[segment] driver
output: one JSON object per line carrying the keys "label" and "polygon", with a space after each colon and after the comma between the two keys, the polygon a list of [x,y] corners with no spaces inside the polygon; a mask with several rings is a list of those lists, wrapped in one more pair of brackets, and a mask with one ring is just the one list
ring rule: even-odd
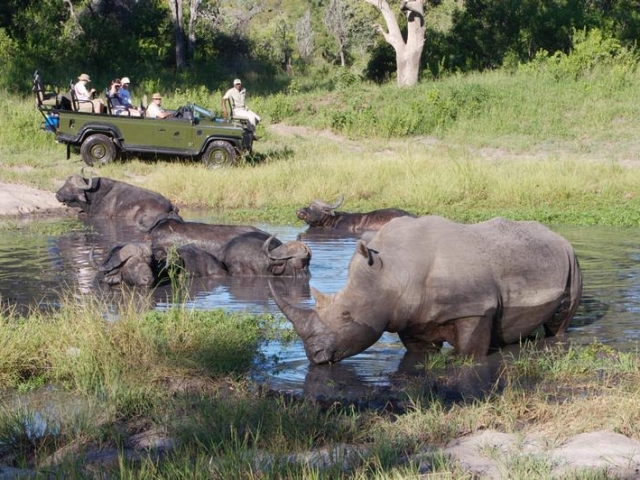
{"label": "driver", "polygon": [[152,98],[152,103],[148,107],[146,111],[146,118],[159,118],[163,119],[172,116],[172,114],[163,109],[162,104],[161,106],[162,98],[159,93],[153,93]]}

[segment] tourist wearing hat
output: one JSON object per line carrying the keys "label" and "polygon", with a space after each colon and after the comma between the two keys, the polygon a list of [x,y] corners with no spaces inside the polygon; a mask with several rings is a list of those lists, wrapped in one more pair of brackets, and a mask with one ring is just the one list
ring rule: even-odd
{"label": "tourist wearing hat", "polygon": [[135,110],[139,115],[140,113],[137,107],[135,107],[131,99],[130,85],[130,81],[129,77],[124,76],[121,80],[121,87],[119,93],[121,98],[123,102],[127,107],[130,112]]}
{"label": "tourist wearing hat", "polygon": [[121,95],[122,87],[121,79],[115,78],[111,83],[107,95],[111,108],[111,113],[117,115],[137,116],[136,117],[142,116],[137,109],[128,107]]}
{"label": "tourist wearing hat", "polygon": [[233,87],[228,90],[227,91],[222,98],[221,102],[224,118],[228,118],[229,114],[227,107],[227,101],[230,102],[232,110],[231,115],[234,118],[246,119],[255,128],[261,119],[256,113],[248,109],[245,104],[246,94],[246,89],[243,87],[240,79],[236,78],[233,83]]}
{"label": "tourist wearing hat", "polygon": [[151,98],[151,102],[147,108],[146,113],[146,118],[166,118],[172,116],[172,114],[163,109],[161,104],[162,98],[159,93],[153,93]]}
{"label": "tourist wearing hat", "polygon": [[92,97],[95,92],[95,88],[88,89],[87,84],[91,82],[89,75],[83,72],[78,78],[78,82],[74,84],[73,88],[75,95],[79,102],[79,111],[90,111],[94,113],[102,113],[106,111],[106,105],[102,99],[93,99]]}

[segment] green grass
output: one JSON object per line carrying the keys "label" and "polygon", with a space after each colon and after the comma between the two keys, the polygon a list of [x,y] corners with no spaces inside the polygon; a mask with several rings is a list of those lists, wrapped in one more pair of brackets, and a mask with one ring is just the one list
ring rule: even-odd
{"label": "green grass", "polygon": [[[255,108],[266,118],[259,128],[261,140],[255,144],[254,154],[235,168],[210,171],[196,163],[170,160],[149,161],[131,160],[93,169],[94,174],[116,178],[160,192],[181,206],[212,209],[234,221],[296,224],[295,210],[316,198],[331,201],[344,194],[343,210],[360,211],[393,206],[422,214],[438,214],[462,221],[476,221],[498,216],[560,224],[636,226],[640,224],[638,188],[640,181],[640,126],[636,120],[640,114],[639,74],[634,70],[617,75],[615,69],[591,72],[588,77],[560,79],[542,70],[535,74],[524,70],[513,72],[503,71],[449,77],[408,89],[358,83],[346,92],[341,90],[259,98]],[[66,176],[80,171],[84,165],[77,154],[67,162],[64,147],[54,143],[52,136],[37,130],[42,120],[29,99],[9,101],[11,111],[0,134],[0,181],[24,183],[55,192]],[[219,93],[196,92],[200,102],[217,106]],[[169,104],[185,102],[187,93],[167,100]],[[293,129],[274,124],[275,120],[299,127]]]}
{"label": "green grass", "polygon": [[[5,465],[32,469],[39,465],[50,465],[56,451],[55,471],[66,476],[92,476],[96,464],[83,460],[98,451],[114,451],[113,461],[102,468],[119,478],[403,478],[413,475],[427,461],[435,472],[455,478],[469,478],[463,468],[437,453],[450,441],[466,434],[491,429],[507,433],[544,432],[559,444],[574,434],[598,430],[609,430],[639,438],[640,410],[637,405],[640,362],[637,353],[620,353],[598,343],[584,346],[523,347],[516,357],[505,352],[508,361],[498,375],[494,391],[480,397],[450,402],[428,387],[434,379],[472,368],[472,361],[439,355],[425,361],[423,374],[398,385],[392,396],[404,409],[386,411],[337,399],[328,401],[301,398],[271,392],[266,385],[257,385],[246,379],[248,369],[258,359],[258,345],[277,335],[279,326],[271,317],[178,308],[147,313],[133,297],[116,312],[105,316],[105,304],[77,294],[64,301],[59,311],[18,317],[4,314],[0,327],[0,391],[17,390],[24,403],[0,399],[0,457]],[[517,455],[499,458],[499,465],[514,478],[548,474],[551,465],[544,458]],[[135,460],[126,451],[134,434],[148,431],[161,432],[173,445],[166,454],[144,453]],[[318,463],[309,456],[310,451],[332,452],[330,463]],[[41,404],[60,405],[57,414]],[[597,471],[587,473],[601,479]]]}

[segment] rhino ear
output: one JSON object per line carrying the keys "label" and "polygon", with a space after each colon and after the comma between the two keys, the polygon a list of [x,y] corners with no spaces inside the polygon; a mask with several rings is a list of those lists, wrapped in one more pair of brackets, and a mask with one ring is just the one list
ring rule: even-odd
{"label": "rhino ear", "polygon": [[311,287],[311,293],[316,303],[316,309],[322,309],[330,300],[328,295],[322,293],[313,287]]}
{"label": "rhino ear", "polygon": [[376,268],[382,268],[382,262],[378,254],[379,252],[373,249],[368,248],[367,244],[364,240],[360,239],[356,245],[356,249],[357,253],[363,256],[367,261],[368,266]]}

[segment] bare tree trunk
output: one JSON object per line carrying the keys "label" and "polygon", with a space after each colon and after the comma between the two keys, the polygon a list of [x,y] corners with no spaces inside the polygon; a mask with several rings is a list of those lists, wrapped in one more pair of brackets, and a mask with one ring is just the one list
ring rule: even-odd
{"label": "bare tree trunk", "polygon": [[195,29],[196,23],[198,16],[198,11],[202,0],[190,0],[190,11],[188,27],[188,39],[187,52],[189,60],[193,61],[195,57],[196,45],[196,33]]}
{"label": "bare tree trunk", "polygon": [[325,25],[333,35],[338,46],[338,52],[342,68],[346,66],[345,49],[347,41],[348,29],[347,23],[345,19],[345,13],[346,3],[342,0],[331,0],[326,10],[324,21]]}
{"label": "bare tree trunk", "polygon": [[395,12],[390,7],[386,0],[364,0],[379,10],[383,17],[387,26],[386,32],[381,25],[376,25],[377,29],[394,49],[396,54],[397,74],[397,86],[413,86],[417,84],[420,70],[420,61],[425,41],[425,34],[426,30],[423,11],[424,5],[422,0],[401,0],[400,9],[407,17],[407,38],[406,43],[398,24]]}
{"label": "bare tree trunk", "polygon": [[170,8],[175,35],[176,68],[179,71],[184,69],[186,65],[185,48],[185,39],[183,23],[183,17],[182,0],[168,0]]}

